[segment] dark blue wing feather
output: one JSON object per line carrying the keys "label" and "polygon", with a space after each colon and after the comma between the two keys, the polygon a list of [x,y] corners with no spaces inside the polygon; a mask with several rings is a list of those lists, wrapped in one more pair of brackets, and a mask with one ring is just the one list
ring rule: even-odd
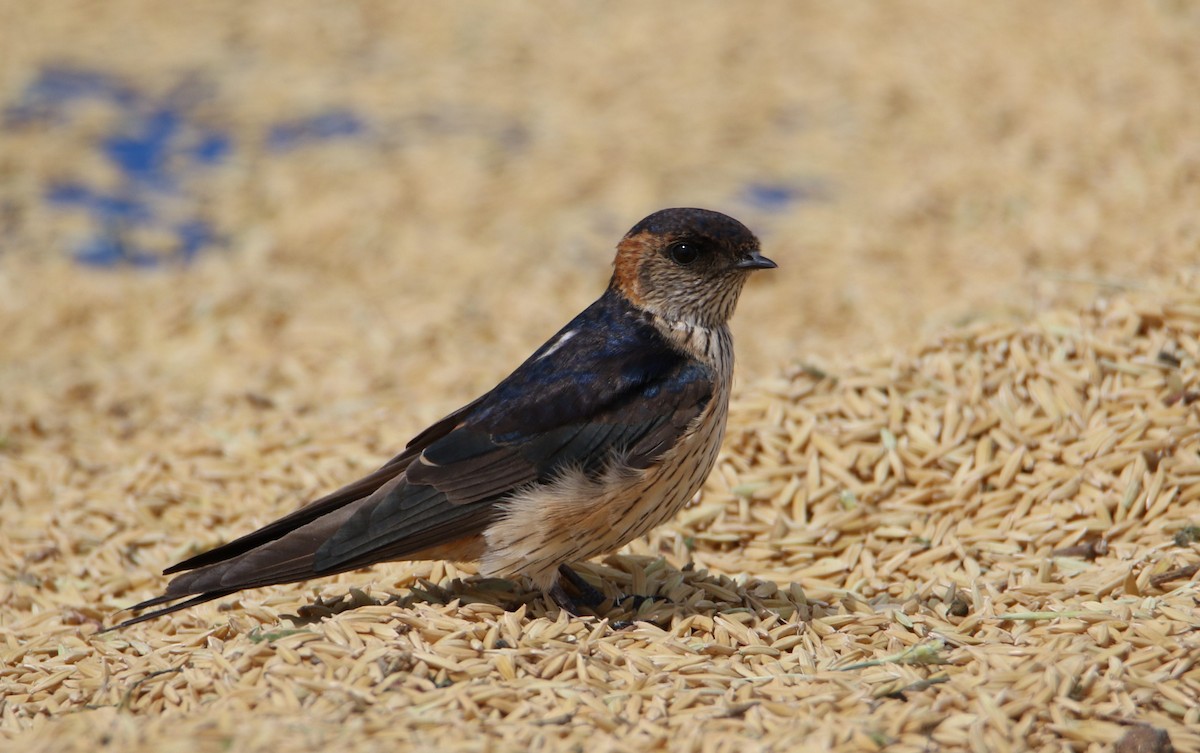
{"label": "dark blue wing feather", "polygon": [[316,552],[317,571],[341,570],[387,558],[397,558],[468,535],[481,533],[498,513],[496,503],[520,487],[549,480],[570,467],[598,474],[617,453],[632,467],[645,467],[671,447],[712,398],[712,370],[671,346],[643,315],[611,291],[573,320],[506,379],[466,409],[455,414],[454,429],[417,437],[407,451],[421,450],[405,468],[405,480],[377,502],[358,511]]}

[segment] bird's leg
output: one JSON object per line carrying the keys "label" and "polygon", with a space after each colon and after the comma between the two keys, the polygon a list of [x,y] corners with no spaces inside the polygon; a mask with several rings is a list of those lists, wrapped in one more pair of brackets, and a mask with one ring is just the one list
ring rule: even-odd
{"label": "bird's leg", "polygon": [[568,580],[578,593],[582,604],[592,608],[600,606],[606,598],[601,591],[586,580],[566,564],[561,564],[558,573]]}
{"label": "bird's leg", "polygon": [[572,597],[563,587],[561,580],[557,580],[548,592],[558,606],[573,615],[579,616],[582,607],[594,610],[605,601],[605,597],[601,591],[584,579],[567,565],[563,563],[559,568],[559,572],[563,579],[569,582],[578,594],[578,598]]}
{"label": "bird's leg", "polygon": [[560,582],[556,582],[546,592],[561,609],[571,615],[577,617],[581,615],[582,610],[580,605],[564,590]]}
{"label": "bird's leg", "polygon": [[[547,592],[558,606],[574,616],[579,616],[582,611],[590,610],[593,612],[605,602],[606,598],[603,593],[564,563],[559,568],[560,578]],[[630,594],[619,597],[614,603],[623,605],[631,601],[635,611],[648,601],[671,601],[668,598],[657,594],[653,595]],[[579,596],[573,597],[563,586],[563,580],[567,581]]]}

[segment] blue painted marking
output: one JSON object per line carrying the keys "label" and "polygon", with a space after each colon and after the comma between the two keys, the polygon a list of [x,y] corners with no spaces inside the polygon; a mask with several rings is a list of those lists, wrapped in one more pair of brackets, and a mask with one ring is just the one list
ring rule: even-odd
{"label": "blue painted marking", "polygon": [[198,162],[205,165],[213,165],[218,164],[228,157],[232,151],[233,147],[232,141],[228,135],[218,131],[207,131],[202,133],[197,143],[191,147],[190,154]]}
{"label": "blue painted marking", "polygon": [[266,141],[268,148],[274,151],[285,151],[301,147],[313,142],[327,141],[332,139],[353,138],[363,135],[367,130],[366,123],[353,113],[346,110],[332,110],[314,116],[277,123],[269,131]]}
{"label": "blue painted marking", "polygon": [[[68,173],[44,187],[43,199],[57,210],[84,213],[91,223],[91,232],[74,250],[75,258],[89,266],[148,266],[187,261],[222,244],[223,233],[204,217],[201,200],[211,191],[209,177],[228,163],[238,145],[230,134],[199,113],[201,103],[209,113],[213,91],[200,80],[189,77],[165,92],[148,92],[104,71],[47,64],[14,101],[0,104],[0,129],[38,128],[80,138],[69,129],[81,104],[104,107],[113,125],[93,146],[112,168],[117,179],[100,187]],[[383,132],[349,108],[334,108],[304,117],[279,119],[251,143],[253,149],[265,150],[269,156],[343,140],[368,140],[388,148],[403,148],[398,132],[436,138],[485,137],[510,154],[525,149],[534,137],[526,126],[500,114],[469,108],[437,108],[414,114]],[[147,229],[160,238],[164,232],[174,239],[169,254],[152,253],[138,241]]]}
{"label": "blue painted marking", "polygon": [[109,222],[114,221],[135,224],[145,224],[153,219],[154,213],[148,203],[141,199],[124,196],[111,196],[96,192],[86,186],[75,183],[52,184],[45,197],[50,204],[66,208],[77,208],[89,212],[98,222]]}
{"label": "blue painted marking", "polygon": [[789,182],[752,182],[744,186],[739,196],[739,200],[754,210],[770,213],[783,212],[798,202],[827,200],[829,191],[821,178]]}
{"label": "blue painted marking", "polygon": [[173,151],[174,143],[182,127],[180,113],[167,109],[159,109],[133,122],[135,134],[110,137],[104,141],[102,149],[105,154],[125,176],[132,180],[161,190],[174,187],[176,182],[168,164]]}
{"label": "blue painted marking", "polygon": [[10,124],[31,120],[63,121],[67,115],[63,107],[83,99],[93,99],[110,102],[123,108],[135,107],[138,97],[136,92],[108,74],[92,71],[56,66],[48,66],[41,71],[36,79],[29,84],[18,103],[5,109],[5,121]]}
{"label": "blue painted marking", "polygon": [[745,188],[745,198],[748,203],[757,208],[769,211],[780,211],[786,208],[795,201],[803,198],[803,191],[794,186],[778,184],[752,183]]}
{"label": "blue painted marking", "polygon": [[[5,109],[4,127],[17,128],[33,120],[59,126],[68,125],[75,106],[86,100],[110,105],[118,117],[112,131],[95,146],[121,177],[116,187],[101,189],[70,178],[50,184],[43,195],[48,204],[64,210],[85,212],[93,223],[93,231],[74,251],[76,260],[90,266],[127,266],[150,267],[167,262],[186,262],[220,242],[220,235],[198,212],[195,201],[181,203],[178,198],[197,199],[203,195],[203,182],[208,170],[227,160],[235,146],[225,131],[198,122],[194,112],[204,88],[185,85],[158,97],[142,94],[113,76],[97,71],[50,66],[44,69],[28,86],[16,103]],[[173,252],[165,256],[138,247],[134,231],[147,228],[168,231],[175,239]]]}
{"label": "blue painted marking", "polygon": [[139,251],[124,242],[118,233],[100,234],[94,236],[77,249],[74,258],[80,263],[88,266],[105,267],[128,265],[143,268],[148,268],[160,265],[163,261],[160,257]]}
{"label": "blue painted marking", "polygon": [[219,239],[216,232],[208,222],[202,219],[195,219],[176,225],[176,236],[180,243],[180,254],[185,262],[191,261],[205,247],[215,244]]}

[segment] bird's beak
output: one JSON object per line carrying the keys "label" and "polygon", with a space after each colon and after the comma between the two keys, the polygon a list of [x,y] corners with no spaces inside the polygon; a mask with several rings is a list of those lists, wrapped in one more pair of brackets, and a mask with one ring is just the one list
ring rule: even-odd
{"label": "bird's beak", "polygon": [[758,250],[750,252],[735,264],[735,268],[748,270],[777,268],[777,264],[768,258],[762,256]]}

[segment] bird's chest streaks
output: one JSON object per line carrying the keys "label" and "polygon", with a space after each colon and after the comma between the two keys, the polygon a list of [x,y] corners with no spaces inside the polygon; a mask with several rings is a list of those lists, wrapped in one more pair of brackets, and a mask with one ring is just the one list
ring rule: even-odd
{"label": "bird's chest streaks", "polygon": [[[527,575],[542,589],[554,584],[559,564],[590,559],[615,550],[674,516],[698,491],[714,466],[724,434],[732,369],[732,343],[726,328],[721,331],[704,330],[702,344],[711,356],[706,360],[715,372],[713,397],[675,444],[658,461],[641,470],[632,469],[617,457],[598,475],[575,471],[563,474],[552,481],[523,489],[505,502],[503,515],[485,533],[487,544],[481,567],[483,574],[500,576]],[[701,338],[692,333],[693,342],[701,344]]]}

